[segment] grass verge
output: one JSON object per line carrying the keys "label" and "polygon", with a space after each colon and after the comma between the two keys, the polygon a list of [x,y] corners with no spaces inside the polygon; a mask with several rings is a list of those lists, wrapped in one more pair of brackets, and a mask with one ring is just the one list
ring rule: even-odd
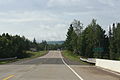
{"label": "grass verge", "polygon": [[29,57],[21,59],[10,60],[0,61],[0,64],[4,64],[11,63],[16,61],[25,60],[36,58],[44,55],[48,53],[48,51],[41,51],[37,52],[27,51],[26,52],[29,56]]}
{"label": "grass verge", "polygon": [[43,51],[35,52],[27,51],[26,53],[30,55],[29,59],[30,58],[35,58],[40,57],[48,53],[48,51]]}
{"label": "grass verge", "polygon": [[73,52],[67,50],[63,50],[62,53],[63,57],[68,59],[72,61],[76,61],[81,63],[84,64],[90,64],[85,62],[84,62],[80,60],[80,57],[82,57],[76,54],[71,53]]}
{"label": "grass verge", "polygon": [[0,64],[5,64],[17,61],[17,59],[15,60],[10,60],[0,61]]}

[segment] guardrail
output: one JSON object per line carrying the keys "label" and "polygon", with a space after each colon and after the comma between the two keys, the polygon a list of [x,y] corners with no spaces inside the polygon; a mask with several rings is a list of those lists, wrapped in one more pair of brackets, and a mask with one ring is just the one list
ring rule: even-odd
{"label": "guardrail", "polygon": [[94,58],[90,58],[84,59],[86,58],[80,58],[81,61],[82,59],[82,61],[94,64],[96,63],[96,59]]}
{"label": "guardrail", "polygon": [[12,57],[14,58],[0,58],[0,61],[11,60],[17,59],[17,57]]}

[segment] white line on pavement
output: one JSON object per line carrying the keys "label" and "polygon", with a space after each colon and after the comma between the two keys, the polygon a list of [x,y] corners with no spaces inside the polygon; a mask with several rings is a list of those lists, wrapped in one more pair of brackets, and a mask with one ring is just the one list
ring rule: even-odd
{"label": "white line on pavement", "polygon": [[[61,57],[61,58],[64,64],[76,75],[80,80],[84,80],[82,77],[77,74],[77,72],[75,72],[75,70],[70,67],[63,59],[62,54]],[[61,54],[61,52],[59,53]]]}
{"label": "white line on pavement", "polygon": [[102,69],[104,71],[114,74],[120,76],[120,73],[115,72],[104,68],[96,66],[96,68]]}

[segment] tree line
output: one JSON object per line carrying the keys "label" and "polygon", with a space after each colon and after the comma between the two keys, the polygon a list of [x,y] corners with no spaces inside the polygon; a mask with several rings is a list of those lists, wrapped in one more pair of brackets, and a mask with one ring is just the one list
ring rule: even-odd
{"label": "tree line", "polygon": [[48,47],[49,50],[62,50],[63,48],[63,44],[49,44]]}
{"label": "tree line", "polygon": [[120,23],[113,23],[113,25],[109,27],[109,32],[110,33],[106,34],[106,31],[97,23],[95,19],[93,19],[91,23],[84,29],[83,30],[84,26],[83,25],[80,21],[76,20],[75,20],[71,23],[67,33],[67,37],[65,43],[64,42],[65,49],[72,51],[75,54],[77,54],[83,57],[88,58],[100,58],[109,59],[113,59],[117,60],[120,59],[120,42],[119,44],[120,40]]}
{"label": "tree line", "polygon": [[45,46],[47,45],[46,41],[42,41],[41,43],[37,43],[35,39],[35,37],[33,41],[28,40],[28,39],[23,36],[22,37],[18,35],[13,36],[8,34],[9,33],[2,33],[4,34],[0,35],[0,58],[8,58],[15,57],[20,58],[29,57],[30,55],[26,53],[27,50],[31,50],[29,49],[32,48],[36,49],[36,51],[38,51],[45,50]]}

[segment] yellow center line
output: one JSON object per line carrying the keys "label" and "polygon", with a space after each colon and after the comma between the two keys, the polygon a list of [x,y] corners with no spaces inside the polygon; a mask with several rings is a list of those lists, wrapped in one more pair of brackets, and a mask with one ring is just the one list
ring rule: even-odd
{"label": "yellow center line", "polygon": [[1,80],[7,80],[15,76],[13,75],[11,75],[7,77]]}

